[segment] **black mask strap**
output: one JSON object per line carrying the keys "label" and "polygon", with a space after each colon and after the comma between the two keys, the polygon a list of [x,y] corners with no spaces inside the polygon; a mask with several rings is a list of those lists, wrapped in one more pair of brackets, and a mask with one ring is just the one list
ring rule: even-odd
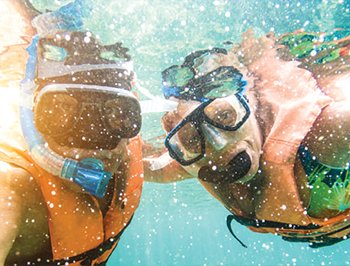
{"label": "black mask strap", "polygon": [[234,233],[232,229],[231,223],[232,225],[232,220],[233,220],[236,218],[232,215],[228,215],[226,219],[226,221],[227,227],[230,232],[235,239],[245,248],[247,248],[247,247]]}

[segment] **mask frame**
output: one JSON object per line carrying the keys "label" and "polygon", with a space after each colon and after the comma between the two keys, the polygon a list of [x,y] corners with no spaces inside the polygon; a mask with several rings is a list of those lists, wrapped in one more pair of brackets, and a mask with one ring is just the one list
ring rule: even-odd
{"label": "mask frame", "polygon": [[[211,103],[216,99],[207,99],[187,116],[168,133],[165,139],[164,143],[169,152],[170,156],[182,165],[186,166],[190,165],[204,157],[206,148],[205,142],[205,138],[201,124],[205,122],[206,123],[219,129],[232,132],[238,130],[246,122],[249,117],[251,113],[250,108],[244,97],[241,93],[234,94],[244,109],[245,113],[241,120],[233,126],[223,125],[212,120],[204,113],[204,109]],[[188,160],[184,159],[182,154],[179,148],[171,143],[171,139],[188,123],[194,126],[198,133],[200,140],[200,147],[201,151],[197,156],[193,158]]]}

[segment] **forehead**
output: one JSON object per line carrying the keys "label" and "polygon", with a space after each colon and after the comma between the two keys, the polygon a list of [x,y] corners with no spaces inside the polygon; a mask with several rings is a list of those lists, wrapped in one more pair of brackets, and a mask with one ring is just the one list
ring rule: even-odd
{"label": "forehead", "polygon": [[[213,101],[207,106],[206,106],[204,110],[208,112],[212,112],[218,110],[218,109],[223,110],[221,109],[236,107],[237,99],[235,95],[231,95],[226,97],[220,98],[218,98]],[[202,104],[201,102],[189,100],[180,100],[178,105],[176,111],[175,111],[178,117],[182,117],[180,118],[183,119],[192,112],[198,107]]]}

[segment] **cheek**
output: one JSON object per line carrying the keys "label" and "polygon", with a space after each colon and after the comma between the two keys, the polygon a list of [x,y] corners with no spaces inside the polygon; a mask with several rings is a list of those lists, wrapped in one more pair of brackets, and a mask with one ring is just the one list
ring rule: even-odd
{"label": "cheek", "polygon": [[200,163],[197,163],[199,162],[194,163],[189,166],[183,166],[187,173],[188,172],[191,176],[195,177],[198,177],[199,170],[204,166],[207,165],[206,163],[202,162],[202,159]]}
{"label": "cheek", "polygon": [[167,113],[167,114],[163,116],[161,120],[162,124],[163,127],[166,132],[170,132],[177,124],[179,119],[178,118],[175,114],[171,112],[172,113]]}
{"label": "cheek", "polygon": [[241,141],[246,138],[248,134],[247,134],[246,130],[243,129],[245,128],[240,128],[239,130],[232,132],[226,131],[222,132],[222,136],[226,138],[228,141],[228,145],[233,145]]}
{"label": "cheek", "polygon": [[116,172],[121,162],[120,159],[114,158],[110,159],[105,159],[103,160],[105,168],[105,170],[109,172],[114,173]]}

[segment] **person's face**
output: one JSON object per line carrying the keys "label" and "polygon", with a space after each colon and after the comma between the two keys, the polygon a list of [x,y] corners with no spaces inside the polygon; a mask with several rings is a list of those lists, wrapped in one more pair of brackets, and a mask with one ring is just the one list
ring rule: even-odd
{"label": "person's face", "polygon": [[[186,170],[194,176],[198,177],[202,185],[216,198],[224,204],[227,208],[233,212],[238,209],[243,209],[250,213],[253,209],[251,203],[251,190],[247,184],[256,174],[258,170],[262,141],[259,126],[252,111],[249,117],[241,127],[235,131],[227,131],[220,129],[215,130],[220,134],[221,144],[217,145],[213,139],[208,139],[205,133],[205,153],[204,157],[188,166],[183,166]],[[236,107],[232,102],[235,96],[230,96],[225,98],[217,99],[204,109],[205,114],[211,119],[218,122],[227,123],[232,123],[239,116],[239,112]],[[168,112],[162,119],[162,123],[165,130],[169,132],[181,121],[189,114],[201,104],[195,101],[185,101],[181,100],[176,110],[172,112]],[[190,141],[197,138],[196,131],[188,127],[187,130],[178,135],[177,141],[183,151],[185,149],[190,153],[197,148],[190,145],[198,142]]]}
{"label": "person's face", "polygon": [[[229,131],[217,128],[214,129],[218,134],[218,138],[208,138],[208,134],[206,134],[206,127],[201,127],[205,141],[205,153],[204,157],[188,166],[183,167],[194,176],[198,176],[203,182],[211,184],[241,182],[246,182],[253,178],[258,169],[261,146],[261,139],[259,127],[253,113],[249,117],[245,122],[237,131]],[[205,115],[212,120],[226,124],[230,124],[240,117],[240,110],[234,102],[236,96],[232,95],[225,98],[219,98],[214,101],[204,109]],[[186,101],[180,100],[178,107],[175,111],[169,112],[163,117],[162,121],[164,129],[169,132],[190,113],[201,104],[196,101]],[[198,138],[198,131],[190,127],[186,127],[177,134],[177,143],[181,149],[187,153],[190,153],[197,149],[198,141],[192,141]],[[218,179],[216,175],[210,174],[210,172],[217,173],[223,171],[230,172],[227,177]],[[205,169],[210,170],[207,176],[202,176]],[[216,142],[220,142],[219,146]]]}

